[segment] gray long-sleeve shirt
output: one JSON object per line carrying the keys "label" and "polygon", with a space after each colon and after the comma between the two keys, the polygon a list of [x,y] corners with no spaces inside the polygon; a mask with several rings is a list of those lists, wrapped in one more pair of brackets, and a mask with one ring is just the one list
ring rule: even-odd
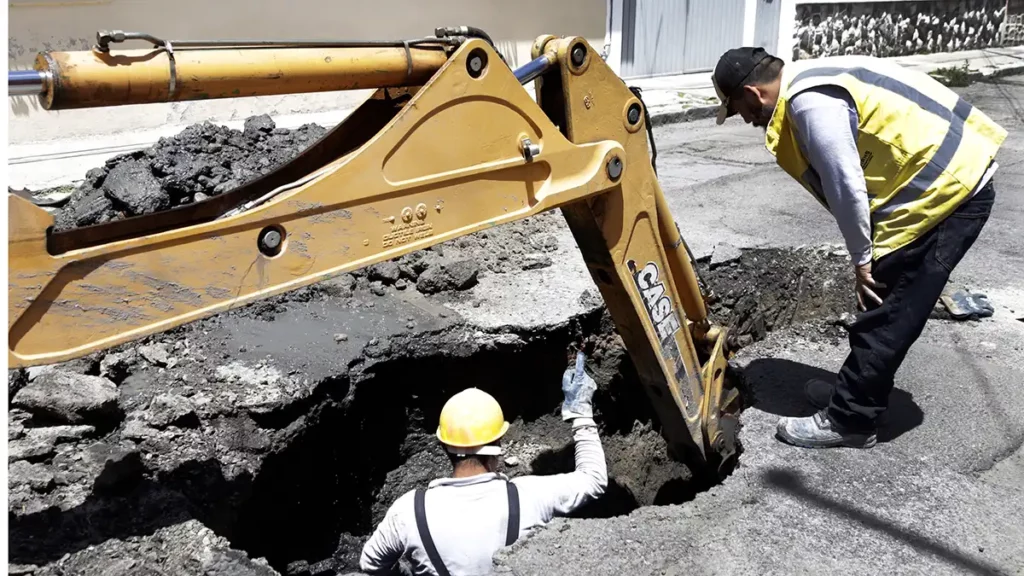
{"label": "gray long-sleeve shirt", "polygon": [[[431,481],[425,498],[425,511],[430,532],[438,552],[452,576],[486,574],[492,572],[493,554],[505,545],[508,516],[507,477],[496,472],[458,479],[448,478]],[[576,467],[575,472],[542,476],[522,476],[511,480],[518,488],[520,503],[520,537],[558,516],[567,514],[604,492],[607,485],[607,472],[605,458],[595,423],[590,417],[573,419]],[[361,570],[370,574],[387,573],[402,556],[407,556],[416,574],[435,574],[420,540],[414,514],[414,492],[410,491],[396,500],[363,548],[360,563]]]}
{"label": "gray long-sleeve shirt", "polygon": [[[854,264],[861,265],[872,260],[872,229],[866,183],[856,143],[859,121],[857,109],[848,92],[836,86],[822,86],[802,91],[788,101],[787,115],[795,126],[799,145],[812,168],[817,172],[825,200],[837,222]],[[985,186],[998,166],[994,161],[972,194]]]}

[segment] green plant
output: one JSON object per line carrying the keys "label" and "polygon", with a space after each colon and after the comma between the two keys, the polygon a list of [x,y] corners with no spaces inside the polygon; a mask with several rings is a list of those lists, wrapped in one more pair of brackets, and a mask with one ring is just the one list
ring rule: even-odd
{"label": "green plant", "polygon": [[969,86],[972,81],[968,62],[965,60],[963,65],[958,67],[947,67],[939,68],[931,72],[932,76],[947,86],[954,87],[962,87]]}

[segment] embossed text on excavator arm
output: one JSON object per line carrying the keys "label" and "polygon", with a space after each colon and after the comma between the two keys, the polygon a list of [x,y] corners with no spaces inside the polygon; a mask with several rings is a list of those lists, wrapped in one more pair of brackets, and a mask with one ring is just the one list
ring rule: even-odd
{"label": "embossed text on excavator arm", "polygon": [[[56,109],[375,87],[376,91],[350,116],[290,162],[256,180],[208,200],[162,212],[55,233],[52,215],[19,195],[9,194],[9,367],[59,363],[474,232],[558,208],[563,213],[652,402],[673,456],[719,465],[733,455],[739,395],[725,384],[726,330],[711,324],[691,259],[656,178],[649,153],[644,105],[582,37],[538,37],[531,62],[513,71],[483,33],[459,36],[457,27],[431,41],[350,45],[339,43],[208,45],[200,49],[143,35],[102,32],[93,51],[40,54],[34,71],[12,74],[8,82],[22,93],[38,93],[44,108]],[[150,40],[154,49],[114,52],[109,45],[126,39]],[[535,80],[536,99],[522,87]]]}

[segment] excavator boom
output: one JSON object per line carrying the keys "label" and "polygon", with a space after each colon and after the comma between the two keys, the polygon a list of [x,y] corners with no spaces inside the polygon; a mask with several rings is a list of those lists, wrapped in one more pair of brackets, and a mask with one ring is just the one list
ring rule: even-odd
{"label": "excavator boom", "polygon": [[[295,159],[260,178],[208,200],[162,212],[58,232],[51,215],[22,196],[9,194],[9,367],[60,363],[469,234],[557,208],[563,213],[660,419],[672,455],[715,468],[735,455],[735,428],[739,395],[725,383],[726,330],[710,323],[693,265],[659,185],[650,159],[644,105],[582,37],[538,37],[530,64],[513,71],[486,38],[437,34],[439,38],[392,43],[171,43],[146,35],[102,32],[93,51],[40,54],[34,71],[18,73],[20,93],[36,93],[47,109],[363,88],[377,89],[358,109]],[[110,45],[126,39],[148,40],[154,50],[114,53]],[[536,81],[536,100],[521,84]]]}

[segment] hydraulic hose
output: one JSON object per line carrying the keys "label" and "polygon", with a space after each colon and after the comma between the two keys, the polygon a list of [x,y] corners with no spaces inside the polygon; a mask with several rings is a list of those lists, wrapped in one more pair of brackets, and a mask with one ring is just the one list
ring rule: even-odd
{"label": "hydraulic hose", "polygon": [[497,52],[502,61],[507,64],[507,61],[503,54],[499,51],[493,39],[483,30],[479,28],[471,26],[460,26],[456,27],[439,27],[435,29],[435,35],[439,38],[447,38],[470,37],[479,38],[489,43],[493,49]]}

